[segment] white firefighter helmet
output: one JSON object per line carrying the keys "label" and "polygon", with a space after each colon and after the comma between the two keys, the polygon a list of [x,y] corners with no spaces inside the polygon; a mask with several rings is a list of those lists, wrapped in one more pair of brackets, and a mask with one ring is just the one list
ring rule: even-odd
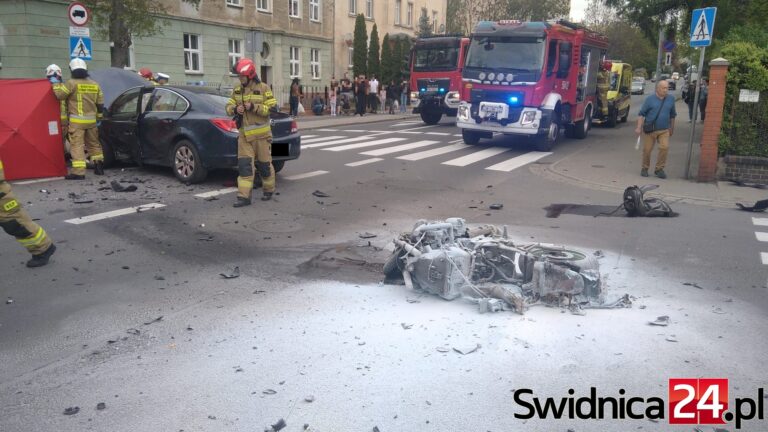
{"label": "white firefighter helmet", "polygon": [[54,64],[52,64],[46,67],[46,77],[49,77],[55,75],[62,75],[62,73],[61,69],[58,65]]}
{"label": "white firefighter helmet", "polygon": [[74,71],[75,70],[80,69],[87,70],[87,66],[86,62],[82,59],[78,58],[74,58],[69,64],[70,70]]}

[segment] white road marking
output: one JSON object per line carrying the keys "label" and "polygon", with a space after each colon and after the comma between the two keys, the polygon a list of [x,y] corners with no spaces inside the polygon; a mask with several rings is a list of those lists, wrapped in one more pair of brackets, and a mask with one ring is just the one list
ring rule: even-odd
{"label": "white road marking", "polygon": [[13,182],[10,184],[17,185],[23,185],[39,183],[58,180],[62,180],[65,178],[63,177],[53,177],[49,178],[45,178],[32,180],[19,181],[17,182]]}
{"label": "white road marking", "polygon": [[351,144],[337,147],[327,148],[322,149],[328,151],[333,151],[335,152],[349,150],[368,147],[386,144],[405,140],[405,138],[387,138],[383,139],[377,140],[354,144]]}
{"label": "white road marking", "polygon": [[399,159],[411,161],[415,161],[439,155],[472,147],[468,145],[464,144],[454,144],[451,145],[434,149],[402,156],[396,158]]}
{"label": "white road marking", "polygon": [[318,137],[318,135],[302,135],[301,137],[302,139],[307,138],[311,138]]}
{"label": "white road marking", "polygon": [[439,143],[439,141],[433,141],[425,140],[412,143],[405,144],[393,147],[390,147],[359,153],[363,155],[378,156],[385,155],[398,152],[410,150],[431,145]]}
{"label": "white road marking", "polygon": [[194,195],[195,197],[204,198],[226,194],[234,192],[238,192],[236,187],[231,187],[229,188],[221,189],[207,192]]}
{"label": "white road marking", "polygon": [[768,265],[768,253],[764,252],[761,252],[761,258],[762,264],[767,265]]}
{"label": "white road marking", "polygon": [[510,159],[495,165],[485,168],[486,170],[490,170],[508,172],[552,154],[551,152],[538,152],[534,151]]}
{"label": "white road marking", "polygon": [[339,130],[335,129],[316,129],[316,131],[329,132],[335,132]]}
{"label": "white road marking", "polygon": [[345,136],[329,136],[325,137],[321,137],[305,140],[302,138],[301,142],[302,146],[305,144],[310,144],[312,143],[325,141],[338,139],[343,138],[345,138]]}
{"label": "white road marking", "polygon": [[468,155],[444,162],[441,164],[445,165],[458,166],[462,167],[488,158],[492,157],[509,150],[508,148],[498,147],[491,147],[472,153]]}
{"label": "white road marking", "polygon": [[462,137],[462,134],[454,134],[451,136],[458,137]]}
{"label": "white road marking", "polygon": [[366,133],[369,131],[365,130],[356,130],[353,129],[349,130],[345,130],[345,132],[362,133]]}
{"label": "white road marking", "polygon": [[440,132],[427,132],[424,134],[431,135],[448,136],[452,135],[450,133]]}
{"label": "white road marking", "polygon": [[138,213],[149,210],[165,207],[165,204],[155,203],[142,205],[123,209],[121,209],[72,219],[66,220],[64,222],[77,225],[96,221],[120,216]]}
{"label": "white road marking", "polygon": [[396,124],[393,125],[393,127],[404,126],[408,126],[416,124],[423,123],[420,121],[410,121],[406,122],[400,122]]}
{"label": "white road marking", "polygon": [[302,144],[302,149],[322,147],[340,144],[343,144],[360,141],[373,138],[371,136],[366,135],[362,136],[345,139],[332,141],[328,142],[316,143],[305,145]]}
{"label": "white road marking", "polygon": [[764,242],[768,242],[768,232],[755,232],[756,237],[758,241]]}
{"label": "white road marking", "polygon": [[415,130],[418,130],[428,128],[432,128],[435,126],[433,125],[429,125],[425,126],[422,126],[414,128],[406,129],[397,132],[417,131]]}
{"label": "white road marking", "polygon": [[344,164],[346,165],[344,166],[355,167],[368,164],[373,163],[384,160],[385,159],[379,158],[370,158],[372,159],[361,160],[361,161]]}
{"label": "white road marking", "polygon": [[752,221],[754,225],[763,226],[768,226],[768,218],[760,218],[752,217]]}
{"label": "white road marking", "polygon": [[329,171],[317,170],[319,171],[315,171],[291,176],[283,177],[284,180],[299,180],[301,179],[313,177],[325,174],[329,173],[327,172]]}

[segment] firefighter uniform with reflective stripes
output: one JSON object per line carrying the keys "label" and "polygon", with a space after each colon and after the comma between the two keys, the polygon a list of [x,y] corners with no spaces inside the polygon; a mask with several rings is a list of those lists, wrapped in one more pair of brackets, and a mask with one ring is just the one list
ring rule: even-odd
{"label": "firefighter uniform with reflective stripes", "polygon": [[238,105],[245,105],[250,102],[252,106],[250,110],[246,109],[242,116],[242,123],[239,128],[238,147],[238,198],[250,199],[254,182],[254,164],[261,178],[263,192],[270,194],[274,192],[276,185],[274,169],[272,165],[271,148],[272,138],[269,114],[271,108],[278,104],[270,88],[266,84],[252,80],[246,86],[236,86],[226,106],[228,115],[234,115]]}
{"label": "firefighter uniform with reflective stripes", "polygon": [[[69,121],[68,111],[67,104],[66,100],[60,100],[60,120],[62,139],[62,143],[64,147],[64,151],[66,152],[66,143],[68,131]],[[55,93],[58,87],[60,92],[62,87],[64,87],[64,83],[55,83],[52,87]]]}
{"label": "firefighter uniform with reflective stripes", "polygon": [[103,161],[104,157],[98,136],[97,121],[101,120],[102,114],[100,110],[104,102],[103,93],[98,83],[89,78],[78,79],[73,78],[65,83],[54,87],[54,91],[58,99],[66,102],[67,112],[69,116],[68,132],[71,149],[72,165],[71,174],[84,175],[86,166],[85,151],[86,146],[90,157],[93,162]]}
{"label": "firefighter uniform with reflective stripes", "polygon": [[13,194],[9,183],[5,181],[4,172],[2,161],[0,161],[0,227],[8,234],[12,236],[33,255],[40,255],[47,251],[52,246],[52,242],[43,229],[33,221],[27,213],[21,206],[21,204]]}

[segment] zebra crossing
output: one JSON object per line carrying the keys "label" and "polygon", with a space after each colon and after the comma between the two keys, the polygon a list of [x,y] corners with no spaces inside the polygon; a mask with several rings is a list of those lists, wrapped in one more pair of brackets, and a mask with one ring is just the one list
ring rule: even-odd
{"label": "zebra crossing", "polygon": [[[752,222],[755,227],[766,227],[764,228],[757,228],[760,229],[768,229],[768,218],[764,218],[752,217]],[[755,234],[757,240],[761,242],[768,242],[768,232],[756,231]],[[760,256],[762,264],[768,265],[768,252],[760,252]]]}
{"label": "zebra crossing", "polygon": [[[387,160],[382,156],[390,156],[398,160],[413,162],[444,156],[438,163],[445,166],[462,167],[477,164],[492,158],[498,158],[483,169],[491,171],[510,172],[552,154],[551,152],[539,152],[533,151],[521,154],[512,147],[493,146],[489,147],[475,146],[464,144],[462,139],[450,139],[458,135],[453,133],[424,131],[424,126],[409,122],[393,125],[408,126],[418,125],[416,128],[391,131],[366,131],[331,129],[316,130],[332,133],[326,136],[312,135],[303,135],[302,140],[302,150],[310,149],[337,153],[344,152],[353,152],[370,158],[344,163],[349,167],[365,166]],[[448,137],[449,141],[439,141],[437,136]],[[364,132],[360,135],[352,136],[346,134],[352,132]],[[402,134],[410,133],[421,135],[417,138]],[[506,159],[499,161],[498,157],[506,157]]]}

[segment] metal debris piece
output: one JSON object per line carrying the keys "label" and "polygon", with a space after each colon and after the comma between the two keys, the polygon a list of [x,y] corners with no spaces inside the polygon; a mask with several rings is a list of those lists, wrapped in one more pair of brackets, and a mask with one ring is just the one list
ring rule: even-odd
{"label": "metal debris piece", "polygon": [[409,303],[420,303],[420,300],[412,298],[408,298],[405,300]]}
{"label": "metal debris piece", "polygon": [[320,197],[324,198],[326,197],[330,197],[330,195],[321,191],[317,190],[313,192],[312,195],[316,197]]}
{"label": "metal debris piece", "polygon": [[452,350],[448,349],[450,348],[442,347],[437,347],[436,349],[437,351],[442,353],[446,353]]}
{"label": "metal debris piece", "polygon": [[474,352],[478,350],[481,346],[480,344],[475,344],[474,346],[464,347],[453,347],[453,350],[463,355],[466,355]]}
{"label": "metal debris piece", "polygon": [[377,237],[377,235],[369,232],[365,232],[360,234],[359,233],[359,237],[365,239]]}
{"label": "metal debris piece", "polygon": [[160,322],[163,318],[163,316],[160,316],[149,322],[145,322],[144,325],[150,325],[154,323]]}
{"label": "metal debris piece", "polygon": [[80,204],[93,203],[93,200],[88,199],[84,199],[80,198],[81,199],[74,199],[73,203],[76,204]]}
{"label": "metal debris piece", "polygon": [[380,429],[376,426],[374,426],[372,432],[380,432]]}
{"label": "metal debris piece", "polygon": [[308,395],[304,397],[305,402],[311,403],[315,401],[315,396],[313,395]]}
{"label": "metal debris piece", "polygon": [[133,335],[139,335],[140,333],[141,332],[137,329],[133,328],[130,328],[126,330],[127,333]]}
{"label": "metal debris piece", "polygon": [[101,402],[97,404],[96,409],[98,410],[102,410],[106,409],[106,404],[103,402]]}
{"label": "metal debris piece", "polygon": [[413,326],[413,324],[411,324],[401,323],[402,328],[406,330],[411,329]]}
{"label": "metal debris piece", "polygon": [[66,415],[72,415],[77,414],[80,410],[80,408],[76,406],[74,407],[69,407],[64,410],[63,414]]}
{"label": "metal debris piece", "polygon": [[503,311],[503,301],[499,299],[493,298],[481,298],[478,304],[480,313],[492,312],[496,312]]}
{"label": "metal debris piece", "polygon": [[669,316],[658,316],[655,321],[650,321],[648,324],[656,326],[668,326],[669,322]]}
{"label": "metal debris piece", "polygon": [[665,338],[665,340],[669,342],[678,342],[678,341],[675,336],[676,335],[671,335]]}
{"label": "metal debris piece", "polygon": [[684,282],[683,285],[687,286],[691,286],[699,289],[703,289],[704,288],[700,286],[696,283],[688,282]]}
{"label": "metal debris piece", "polygon": [[285,420],[281,418],[274,424],[268,429],[265,430],[265,432],[277,432],[281,430],[287,426]]}
{"label": "metal debris piece", "polygon": [[9,298],[6,300],[6,304],[11,304],[15,301],[11,298]]}
{"label": "metal debris piece", "polygon": [[235,266],[231,273],[227,273],[229,274],[221,273],[220,274],[223,278],[228,279],[239,278],[240,274],[239,266]]}
{"label": "metal debris piece", "polygon": [[212,415],[208,415],[208,419],[215,420],[216,420],[216,416]]}
{"label": "metal debris piece", "polygon": [[262,393],[268,395],[273,395],[277,393],[277,391],[273,389],[267,389],[262,392]]}
{"label": "metal debris piece", "polygon": [[500,210],[503,208],[503,204],[499,203],[495,203],[493,204],[492,204],[488,207],[492,210]]}
{"label": "metal debris piece", "polygon": [[164,276],[160,275],[156,275],[155,274],[154,279],[160,281],[165,280]]}
{"label": "metal debris piece", "polygon": [[50,191],[49,191],[45,189],[41,189],[40,191],[41,193],[50,194]]}
{"label": "metal debris piece", "polygon": [[137,190],[137,186],[135,185],[124,186],[120,184],[117,180],[112,180],[110,183],[111,188],[116,192],[133,192]]}

